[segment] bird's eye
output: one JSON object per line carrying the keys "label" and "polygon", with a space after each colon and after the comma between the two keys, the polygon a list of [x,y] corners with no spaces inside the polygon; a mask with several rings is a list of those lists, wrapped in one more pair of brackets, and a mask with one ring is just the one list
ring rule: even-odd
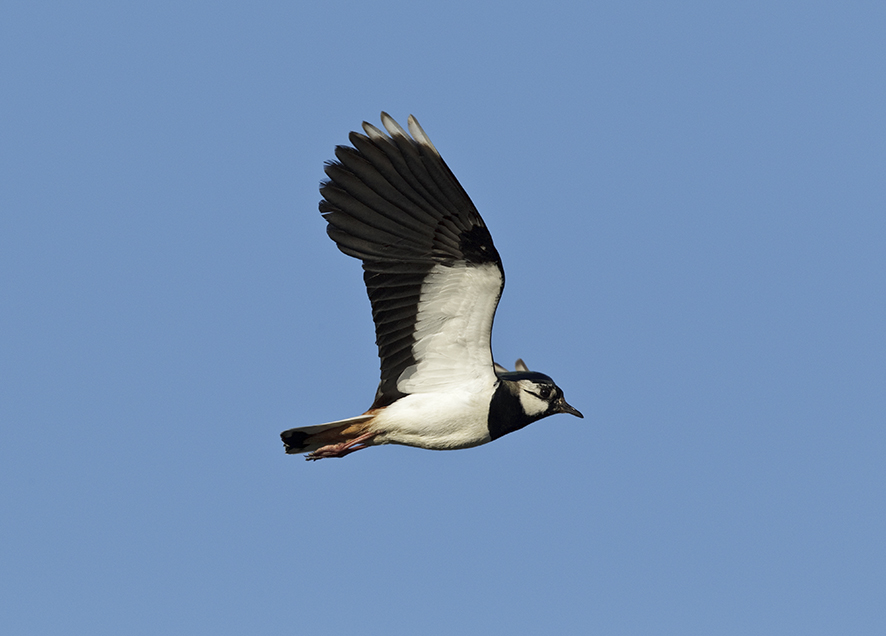
{"label": "bird's eye", "polygon": [[538,395],[541,399],[545,400],[549,399],[552,391],[551,387],[547,386],[540,386]]}

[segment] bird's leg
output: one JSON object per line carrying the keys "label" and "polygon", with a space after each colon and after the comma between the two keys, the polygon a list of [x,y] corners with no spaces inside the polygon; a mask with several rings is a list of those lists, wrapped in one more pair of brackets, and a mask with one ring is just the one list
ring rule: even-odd
{"label": "bird's leg", "polygon": [[368,442],[377,435],[377,432],[368,432],[362,434],[355,438],[344,442],[324,446],[306,455],[306,460],[316,460],[324,458],[343,457],[353,452],[367,448],[370,444]]}

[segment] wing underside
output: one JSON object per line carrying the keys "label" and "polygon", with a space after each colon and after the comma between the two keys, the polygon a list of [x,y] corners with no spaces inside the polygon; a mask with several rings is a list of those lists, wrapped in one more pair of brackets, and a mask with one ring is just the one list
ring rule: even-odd
{"label": "wing underside", "polygon": [[407,394],[428,391],[487,375],[494,377],[490,345],[491,324],[504,283],[503,268],[487,228],[472,202],[414,118],[409,118],[410,137],[389,115],[381,113],[387,134],[367,123],[362,124],[365,134],[350,133],[351,146],[336,147],[337,160],[326,165],[328,180],[321,185],[320,210],[328,222],[327,232],[345,254],[361,259],[371,304],[381,365],[381,379],[373,408],[385,406]]}

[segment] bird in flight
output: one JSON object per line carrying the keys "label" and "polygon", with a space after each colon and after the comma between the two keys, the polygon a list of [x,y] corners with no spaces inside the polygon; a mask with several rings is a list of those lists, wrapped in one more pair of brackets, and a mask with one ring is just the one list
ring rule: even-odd
{"label": "bird in flight", "polygon": [[529,370],[520,359],[512,372],[492,362],[491,328],[504,283],[503,265],[486,226],[470,199],[413,115],[408,118],[408,133],[386,113],[380,115],[386,132],[364,121],[363,133],[350,133],[351,146],[336,146],[336,161],[326,163],[319,208],[328,223],[327,233],[343,253],[361,260],[372,311],[381,366],[381,379],[372,405],[363,415],[319,425],[293,428],[280,434],[288,454],[307,453],[307,460],[340,457],[374,445],[397,444],[436,450],[462,449],[484,444],[550,415],[561,413],[584,416],[565,401],[562,391],[549,376]]}

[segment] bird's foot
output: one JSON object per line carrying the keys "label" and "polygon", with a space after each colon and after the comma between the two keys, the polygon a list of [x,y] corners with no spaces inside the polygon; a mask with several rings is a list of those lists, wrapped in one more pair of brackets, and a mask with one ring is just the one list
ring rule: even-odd
{"label": "bird's foot", "polygon": [[311,461],[318,460],[324,458],[343,457],[353,452],[369,447],[372,444],[368,443],[376,436],[377,432],[367,432],[349,441],[324,446],[306,455],[305,459]]}

